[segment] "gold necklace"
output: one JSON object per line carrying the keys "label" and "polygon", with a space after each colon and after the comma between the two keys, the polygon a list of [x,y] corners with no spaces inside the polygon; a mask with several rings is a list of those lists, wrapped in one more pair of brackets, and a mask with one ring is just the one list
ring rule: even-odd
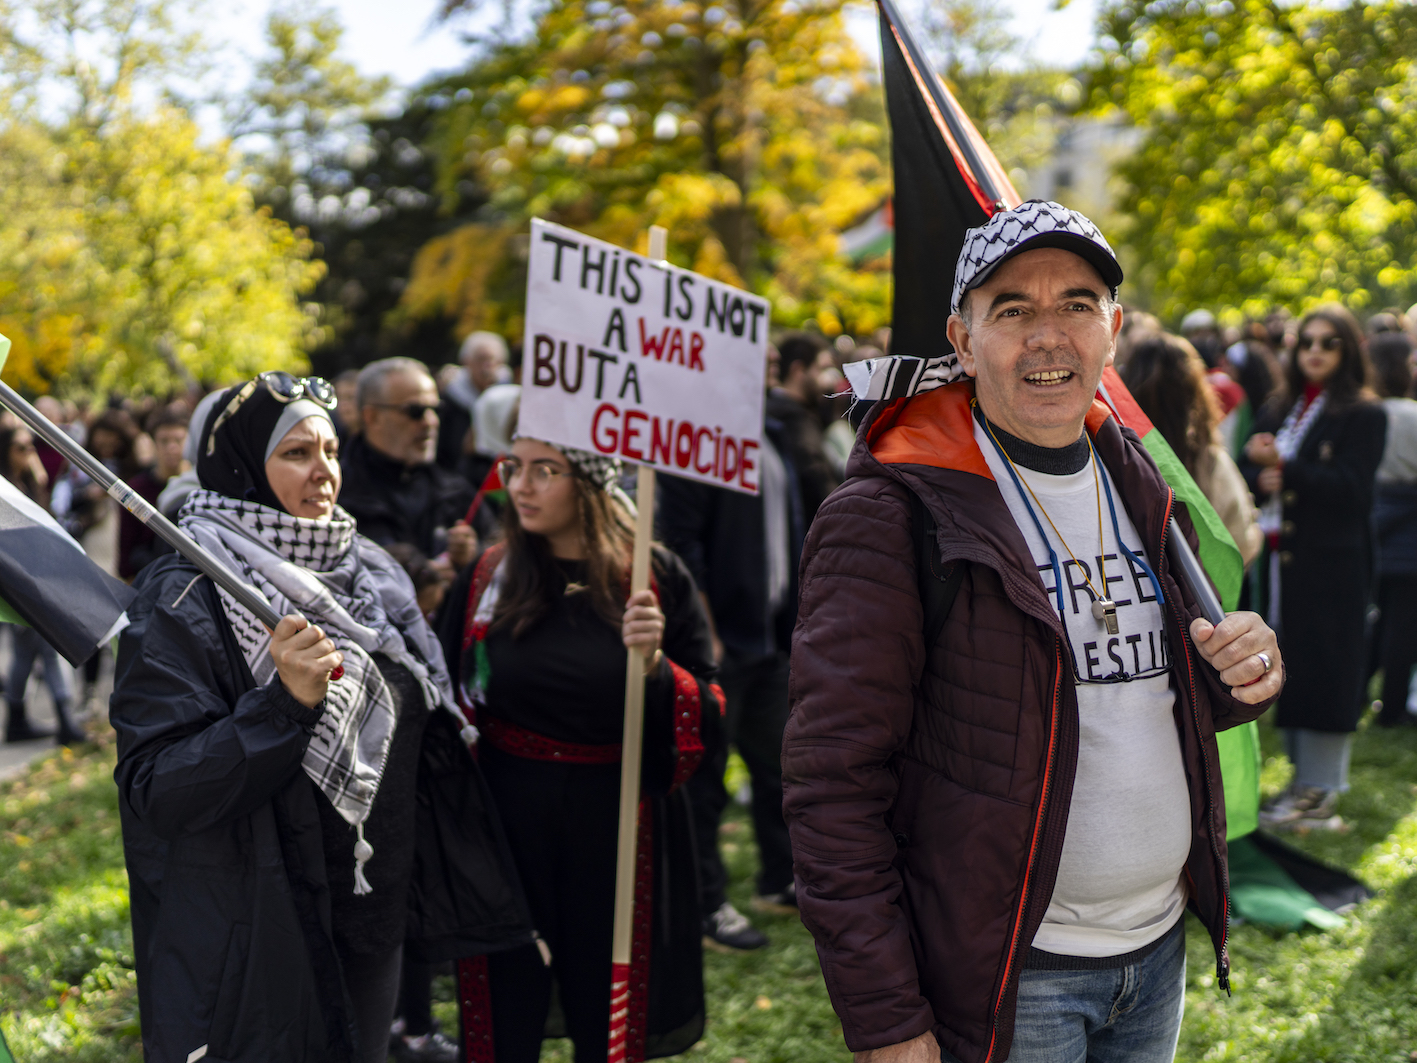
{"label": "gold necklace", "polygon": [[[1016,465],[998,440],[986,415],[983,419],[986,429],[998,450],[1009,464],[1018,482],[1022,484],[1040,510],[1072,561],[1077,564],[1094,599],[1090,610],[1095,619],[1105,624],[1108,635],[1118,634],[1119,630],[1115,603],[1097,589],[1088,575],[1085,563],[1078,559],[1028,482],[1020,473]],[[1083,433],[1087,439],[1094,475],[1099,533],[1099,550],[1098,561],[1104,592],[1108,584],[1105,568],[1105,547],[1100,500],[1100,480],[1095,452],[1090,439]],[[1061,604],[1061,586],[1057,592]]]}

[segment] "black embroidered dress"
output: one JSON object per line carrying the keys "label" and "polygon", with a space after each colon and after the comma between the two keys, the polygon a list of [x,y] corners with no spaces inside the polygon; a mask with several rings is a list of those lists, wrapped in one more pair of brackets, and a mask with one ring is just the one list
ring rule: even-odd
{"label": "black embroidered dress", "polygon": [[[482,660],[485,703],[476,712],[480,761],[501,816],[537,929],[553,955],[549,970],[536,949],[530,947],[461,966],[464,1059],[508,1063],[538,1060],[543,1036],[570,1036],[576,1043],[577,1063],[606,1059],[611,977],[611,948],[626,655],[619,631],[598,617],[585,593],[561,594],[550,614],[523,636],[474,630],[472,618],[503,554],[494,546],[451,592],[461,615],[446,618],[440,634],[465,688]],[[675,554],[655,550],[655,584],[666,619],[663,661],[647,680],[635,933],[632,951],[629,1060],[682,1053],[702,1036],[704,1018],[701,941],[696,868],[687,803],[679,788],[698,764],[705,746],[717,741],[722,697],[709,681],[713,671],[708,623],[691,576]],[[565,587],[584,582],[583,563],[558,562]]]}

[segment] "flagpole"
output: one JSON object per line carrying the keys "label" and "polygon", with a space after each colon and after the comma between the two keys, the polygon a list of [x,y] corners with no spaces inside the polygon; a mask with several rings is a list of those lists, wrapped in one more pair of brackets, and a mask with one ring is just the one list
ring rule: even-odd
{"label": "flagpole", "polygon": [[[645,1030],[630,1030],[632,949],[635,915],[645,683],[644,658],[632,648],[627,653],[625,700],[611,958],[611,995],[608,1044],[608,1063],[639,1063],[642,1057]],[[637,518],[632,558],[631,595],[650,588],[650,552],[655,504],[656,474],[653,467],[642,464],[637,469]],[[648,257],[658,264],[667,258],[667,228],[653,225],[649,231]]]}
{"label": "flagpole", "polygon": [[1202,615],[1214,625],[1218,625],[1224,620],[1226,615],[1209,579],[1195,554],[1190,548],[1176,519],[1172,517],[1169,524],[1168,542],[1172,555],[1172,560],[1182,581],[1189,587],[1201,610]]}
{"label": "flagpole", "polygon": [[1002,197],[966,129],[946,98],[937,75],[892,0],[877,0],[889,24],[897,34],[907,53],[908,57],[948,127],[955,142],[965,157],[975,181],[997,210],[1003,207]]}
{"label": "flagpole", "polygon": [[15,414],[33,432],[85,473],[123,507],[181,554],[269,628],[273,630],[282,618],[265,598],[237,576],[218,559],[154,508],[141,496],[10,387],[0,381],[0,404]]}

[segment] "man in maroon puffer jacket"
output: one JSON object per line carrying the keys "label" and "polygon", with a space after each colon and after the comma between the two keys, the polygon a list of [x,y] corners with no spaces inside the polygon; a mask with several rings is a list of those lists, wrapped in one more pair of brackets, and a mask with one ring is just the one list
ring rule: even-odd
{"label": "man in maroon puffer jacket", "polygon": [[[1173,1059],[1184,1001],[1184,909],[1191,907],[1214,939],[1220,985],[1228,989],[1224,802],[1214,733],[1257,717],[1278,695],[1284,675],[1274,634],[1256,614],[1235,612],[1214,628],[1170,570],[1164,544],[1172,515],[1192,540],[1189,519],[1137,437],[1095,395],[1122,320],[1114,295],[1123,274],[1106,242],[1089,220],[1056,204],[1028,202],[971,232],[959,261],[948,331],[966,378],[876,405],[862,429],[842,487],[821,507],[802,556],[801,603],[792,656],[792,716],[783,746],[784,784],[802,918],[815,936],[826,984],[858,1063],[1094,1063],[1162,1063]],[[939,565],[965,563],[963,581],[938,638],[927,647],[910,516],[912,491],[934,517]]]}

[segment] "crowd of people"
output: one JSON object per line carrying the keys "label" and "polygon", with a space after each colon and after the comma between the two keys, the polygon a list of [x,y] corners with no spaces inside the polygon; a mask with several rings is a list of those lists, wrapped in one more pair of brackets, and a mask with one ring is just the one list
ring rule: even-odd
{"label": "crowd of people", "polygon": [[[517,436],[520,346],[489,332],[468,335],[458,364],[434,369],[411,357],[386,358],[328,381],[277,373],[164,402],[118,398],[87,412],[46,395],[39,409],[291,616],[270,632],[12,417],[0,419],[4,476],[64,524],[96,564],[140,589],[117,649],[112,705],[147,1059],[456,1060],[483,1036],[501,1060],[537,1060],[543,1035],[570,1036],[578,1063],[605,1060],[622,718],[627,653],[643,657],[647,692],[641,815],[642,900],[655,914],[636,928],[632,1037],[646,1057],[685,1051],[703,1032],[702,948],[752,952],[769,940],[729,899],[717,828],[735,795],[747,802],[760,858],[753,909],[797,913],[801,865],[784,812],[783,749],[804,550],[817,512],[860,467],[859,419],[843,368],[889,349],[889,329],[868,337],[784,333],[770,346],[759,493],[750,496],[665,474],[657,495],[653,590],[625,599],[635,504],[618,461]],[[1187,314],[1174,335],[1147,313],[1126,311],[1116,337],[1116,366],[1129,390],[1219,513],[1247,569],[1241,606],[1278,632],[1290,682],[1276,715],[1296,774],[1261,814],[1267,825],[1334,828],[1369,678],[1384,672],[1377,724],[1405,725],[1417,648],[1417,426],[1413,365],[1417,320],[1393,310],[1360,321],[1339,305],[1221,326],[1207,310]],[[25,707],[31,672],[40,664],[64,745],[83,741],[101,665],[96,656],[77,677],[33,631],[11,626],[5,741],[46,738]],[[489,956],[483,968],[457,967],[463,1043],[432,1022],[433,974],[468,956]],[[747,766],[746,794],[730,795],[724,781],[730,750]],[[1015,457],[994,435],[1003,479]]]}

